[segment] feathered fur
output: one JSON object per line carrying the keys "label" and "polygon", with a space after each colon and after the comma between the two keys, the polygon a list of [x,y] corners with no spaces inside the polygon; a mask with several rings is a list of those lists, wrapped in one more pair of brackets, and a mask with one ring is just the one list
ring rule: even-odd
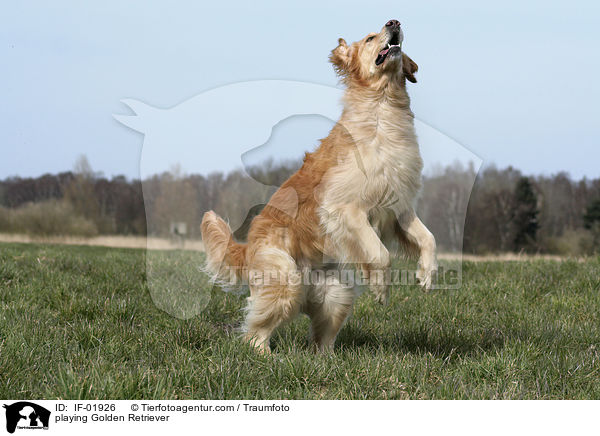
{"label": "feathered fur", "polygon": [[[434,238],[414,214],[414,203],[421,185],[422,162],[415,132],[409,97],[406,91],[406,81],[416,82],[417,65],[405,54],[395,49],[380,66],[374,62],[391,38],[392,32],[402,32],[390,28],[389,23],[377,34],[372,34],[349,46],[342,38],[329,58],[347,87],[344,98],[344,108],[341,118],[315,152],[305,154],[303,166],[283,184],[260,214],[251,222],[247,245],[234,242],[229,226],[212,211],[205,214],[202,223],[202,235],[207,255],[207,269],[219,280],[235,279],[250,285],[246,321],[246,338],[262,351],[269,351],[269,339],[274,329],[303,311],[312,319],[312,338],[319,349],[331,348],[338,332],[351,310],[356,294],[352,286],[345,286],[332,276],[319,283],[304,284],[300,278],[304,272],[319,268],[332,268],[330,262],[358,265],[367,277],[378,277],[390,267],[390,255],[383,241],[396,241],[407,253],[420,255],[420,268],[417,276],[426,287],[431,286],[433,273],[436,269]],[[380,278],[369,283],[379,302],[387,299],[388,286]]]}

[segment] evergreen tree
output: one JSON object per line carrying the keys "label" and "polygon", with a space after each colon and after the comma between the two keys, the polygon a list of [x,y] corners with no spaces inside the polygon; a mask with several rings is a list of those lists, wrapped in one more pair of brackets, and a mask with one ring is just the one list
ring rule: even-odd
{"label": "evergreen tree", "polygon": [[600,252],[600,198],[597,198],[589,204],[583,217],[583,220],[585,228],[591,231],[591,252]]}
{"label": "evergreen tree", "polygon": [[590,203],[587,207],[583,219],[585,228],[590,229],[594,226],[594,223],[600,223],[600,197]]}
{"label": "evergreen tree", "polygon": [[538,215],[539,214],[537,196],[528,177],[521,177],[517,182],[514,193],[514,206],[512,219],[514,231],[514,246],[517,251],[524,249],[531,248],[535,242],[537,232],[539,228]]}

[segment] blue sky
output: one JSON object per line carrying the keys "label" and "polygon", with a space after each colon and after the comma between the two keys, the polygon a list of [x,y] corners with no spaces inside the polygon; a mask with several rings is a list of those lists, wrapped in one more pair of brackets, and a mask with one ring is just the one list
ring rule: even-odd
{"label": "blue sky", "polygon": [[[13,175],[32,176],[71,169],[78,155],[86,154],[94,168],[109,176],[119,174],[138,177],[143,136],[118,123],[111,115],[130,112],[119,100],[130,97],[160,108],[170,108],[209,89],[241,81],[269,79],[293,80],[335,86],[338,82],[326,58],[340,36],[352,41],[380,28],[390,17],[401,20],[405,35],[404,50],[419,64],[418,83],[410,86],[413,109],[419,119],[467,147],[483,159],[484,164],[512,165],[528,173],[551,174],[563,170],[575,177],[600,177],[600,129],[598,103],[600,96],[600,28],[598,24],[600,5],[596,2],[511,1],[493,2],[465,1],[324,2],[320,1],[252,3],[232,0],[218,3],[185,2],[105,1],[96,3],[28,1],[4,3],[0,17],[0,42],[2,102],[0,109],[1,178]],[[213,170],[227,170],[240,161],[216,150],[210,151],[218,156]],[[307,125],[305,131],[315,133],[315,141],[305,146],[312,149],[323,132],[324,124]]]}

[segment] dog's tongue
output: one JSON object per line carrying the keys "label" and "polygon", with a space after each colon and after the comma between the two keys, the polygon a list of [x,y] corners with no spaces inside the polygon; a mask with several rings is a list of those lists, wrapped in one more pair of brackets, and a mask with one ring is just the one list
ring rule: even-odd
{"label": "dog's tongue", "polygon": [[384,62],[386,56],[389,50],[389,48],[388,48],[379,52],[378,56],[375,62],[377,66]]}

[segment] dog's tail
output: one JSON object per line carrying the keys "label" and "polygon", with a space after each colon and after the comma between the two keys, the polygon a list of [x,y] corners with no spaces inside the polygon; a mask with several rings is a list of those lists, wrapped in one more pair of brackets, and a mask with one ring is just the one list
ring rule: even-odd
{"label": "dog's tail", "polygon": [[213,280],[226,284],[234,285],[247,280],[246,261],[247,244],[238,244],[233,238],[232,232],[228,224],[213,211],[209,211],[204,214],[201,225],[202,238],[206,254],[206,268],[213,277]]}

